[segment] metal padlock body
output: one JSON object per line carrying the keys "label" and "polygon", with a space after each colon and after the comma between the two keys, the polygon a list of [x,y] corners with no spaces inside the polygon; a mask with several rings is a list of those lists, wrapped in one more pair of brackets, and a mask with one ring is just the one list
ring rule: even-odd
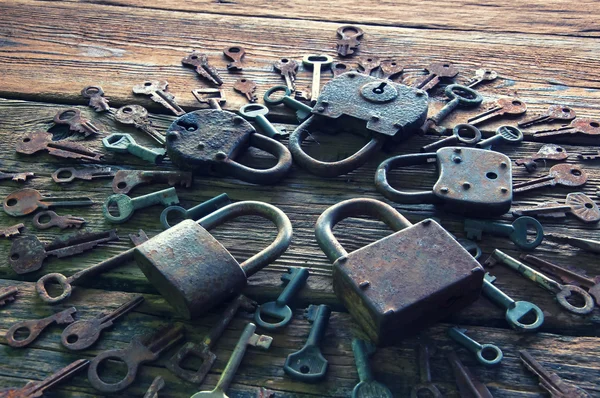
{"label": "metal padlock body", "polygon": [[[369,199],[353,199],[333,205],[321,215],[316,225],[316,235],[318,243],[333,264],[333,285],[335,294],[343,303],[356,321],[377,345],[389,345],[455,313],[478,299],[482,288],[484,271],[478,262],[443,228],[437,222],[428,219],[413,225],[392,207],[380,201]],[[397,232],[389,236],[348,254],[337,241],[331,232],[334,225],[348,216],[366,215],[379,218]]]}

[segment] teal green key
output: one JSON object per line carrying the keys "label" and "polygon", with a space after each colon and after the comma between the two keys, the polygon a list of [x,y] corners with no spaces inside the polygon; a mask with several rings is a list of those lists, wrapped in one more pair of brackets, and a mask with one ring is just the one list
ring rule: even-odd
{"label": "teal green key", "polygon": [[261,133],[271,138],[281,137],[289,135],[289,132],[283,133],[274,126],[265,116],[269,113],[269,109],[265,106],[260,104],[248,104],[241,107],[239,111],[240,114],[247,119],[255,121],[256,123],[261,129]]}
{"label": "teal green key", "polygon": [[[162,190],[134,198],[131,198],[124,194],[115,194],[108,197],[103,206],[103,213],[106,219],[114,223],[122,223],[128,220],[133,214],[137,210],[155,205],[162,204],[166,206],[174,205],[180,203],[174,187]],[[111,206],[116,205],[118,211],[118,215],[111,213]]]}
{"label": "teal green key", "polygon": [[478,361],[485,366],[493,366],[499,364],[503,358],[503,354],[500,348],[492,344],[481,344],[467,336],[465,333],[467,329],[463,329],[455,327],[451,327],[448,331],[448,335],[454,340],[476,355]]}
{"label": "teal green key", "polygon": [[391,391],[384,385],[374,379],[369,363],[369,357],[375,352],[375,348],[373,344],[364,340],[358,339],[354,339],[352,342],[352,347],[355,359],[357,369],[360,381],[354,388],[352,392],[352,398],[393,398]]}
{"label": "teal green key", "polygon": [[[179,216],[179,221],[186,219],[198,220],[219,209],[232,203],[227,194],[223,193],[213,198],[199,204],[187,210],[180,206],[170,206],[164,209],[160,216],[161,223],[166,230],[178,222],[171,224],[175,215]],[[170,217],[172,221],[168,221]]]}
{"label": "teal green key", "polygon": [[[278,105],[282,103],[288,107],[295,110],[298,121],[302,122],[310,116],[312,112],[312,108],[297,100],[291,97],[291,90],[285,86],[281,85],[279,86],[275,86],[266,91],[264,95],[264,100],[265,104],[270,107]],[[271,96],[278,91],[282,91],[285,92],[285,95],[278,99],[272,99]]]}
{"label": "teal green key", "polygon": [[158,148],[150,149],[137,144],[130,134],[114,133],[104,138],[102,142],[105,148],[110,151],[120,153],[129,153],[144,160],[157,164],[163,161],[167,151],[163,148]]}
{"label": "teal green key", "polygon": [[[507,237],[520,248],[524,250],[532,250],[541,244],[544,237],[543,227],[539,221],[534,218],[526,216],[518,217],[512,224],[504,224],[487,220],[465,219],[464,226],[464,230],[468,239],[472,239],[481,240],[482,234],[484,232]],[[535,231],[535,238],[531,240],[528,239],[528,227],[532,227]]]}

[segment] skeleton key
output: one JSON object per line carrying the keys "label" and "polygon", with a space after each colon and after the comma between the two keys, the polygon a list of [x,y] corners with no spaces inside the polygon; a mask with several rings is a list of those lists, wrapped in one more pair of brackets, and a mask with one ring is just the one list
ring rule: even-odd
{"label": "skeleton key", "polygon": [[320,92],[321,87],[320,82],[320,75],[324,68],[329,68],[334,59],[327,55],[305,55],[302,61],[305,66],[313,69],[313,75],[311,89],[311,101],[316,102]]}
{"label": "skeleton key", "polygon": [[585,390],[564,381],[556,374],[548,371],[525,350],[519,351],[521,360],[527,369],[528,369],[537,376],[540,382],[538,385],[550,393],[551,397],[556,398],[589,398],[591,397]]}
{"label": "skeleton key", "polygon": [[380,67],[381,63],[382,62],[378,59],[373,57],[362,57],[358,59],[359,72],[368,76],[371,75],[372,71]]}
{"label": "skeleton key", "polygon": [[287,87],[292,93],[295,89],[295,83],[297,71],[299,66],[297,62],[293,60],[287,58],[283,58],[273,64],[273,67],[284,77]]}
{"label": "skeleton key", "polygon": [[493,366],[499,364],[503,358],[503,353],[498,346],[491,344],[481,344],[472,339],[465,334],[467,330],[456,327],[451,327],[448,331],[448,336],[476,355],[477,361],[486,366]]}
{"label": "skeleton key", "polygon": [[159,398],[158,392],[164,388],[165,384],[164,379],[160,376],[156,376],[148,389],[145,394],[143,398]]}
{"label": "skeleton key", "polygon": [[153,149],[147,148],[136,143],[136,142],[130,134],[114,133],[101,140],[105,148],[110,151],[120,153],[129,153],[144,160],[157,164],[163,160],[166,155],[166,150],[163,148],[155,148]]}
{"label": "skeleton key", "polygon": [[0,229],[0,237],[11,238],[9,237],[20,235],[21,231],[21,230],[25,228],[24,224],[20,223],[15,225]]}
{"label": "skeleton key", "polygon": [[94,202],[90,198],[84,197],[56,197],[52,196],[42,197],[39,191],[29,188],[26,188],[16,191],[8,195],[5,199],[3,205],[4,211],[11,216],[24,216],[30,214],[39,209],[45,209],[57,207],[91,206]]}
{"label": "skeleton key", "polygon": [[490,148],[493,144],[504,142],[512,144],[518,143],[522,141],[524,137],[522,131],[516,127],[508,125],[504,125],[497,128],[495,132],[495,135],[479,142],[475,146],[478,148]]}
{"label": "skeleton key", "polygon": [[513,193],[519,193],[542,187],[560,185],[571,187],[578,187],[584,185],[587,181],[587,173],[577,165],[565,164],[557,164],[551,168],[548,175],[546,176],[513,185]]}
{"label": "skeleton key", "polygon": [[422,147],[421,152],[429,153],[434,152],[438,149],[449,146],[454,146],[459,143],[470,145],[477,143],[481,140],[482,135],[479,129],[474,126],[467,124],[458,124],[453,129],[453,134],[440,140]]}
{"label": "skeleton key", "polygon": [[[285,86],[275,86],[266,91],[263,98],[264,101],[269,107],[278,105],[282,103],[296,111],[296,115],[297,119],[301,122],[307,119],[311,114],[312,108],[298,101],[291,97],[291,93],[290,89]],[[284,91],[286,94],[278,99],[272,99],[271,95],[279,91]]]}
{"label": "skeleton key", "polygon": [[540,130],[531,135],[535,138],[540,138],[562,136],[574,134],[581,134],[591,136],[596,136],[600,135],[600,120],[589,118],[574,118],[569,125],[560,127],[560,128],[548,130]]}
{"label": "skeleton key", "polygon": [[352,25],[345,25],[337,28],[337,34],[340,38],[337,42],[337,52],[339,56],[343,57],[354,54],[355,50],[360,44],[359,39],[361,39],[365,32],[360,28]]}
{"label": "skeleton key", "polygon": [[48,132],[34,132],[24,135],[16,146],[16,152],[22,154],[31,155],[44,150],[48,151],[50,155],[58,157],[93,161],[97,162],[101,160],[102,155],[90,150],[84,146],[71,141],[52,141],[52,134]]}
{"label": "skeleton key", "polygon": [[336,77],[351,70],[351,68],[348,64],[340,62],[333,62],[331,65],[332,72],[334,76],[335,77]]}
{"label": "skeleton key", "polygon": [[457,76],[459,71],[453,64],[449,63],[432,63],[425,69],[428,73],[426,76],[416,83],[413,87],[427,91],[433,88],[439,84],[442,78],[453,78]]}
{"label": "skeleton key", "polygon": [[255,334],[256,326],[249,322],[242,333],[238,342],[235,347],[233,352],[215,388],[211,391],[204,391],[198,392],[192,395],[191,398],[200,398],[204,396],[207,396],[215,398],[229,398],[225,393],[232,381],[238,368],[242,361],[248,345],[256,346],[266,350],[270,347],[273,339],[268,336]]}
{"label": "skeleton key", "polygon": [[354,388],[352,392],[352,398],[393,398],[391,391],[384,385],[374,379],[369,363],[369,357],[375,352],[375,347],[369,342],[359,339],[353,339],[352,344],[352,348],[360,381]]}
{"label": "skeleton key", "polygon": [[[254,319],[257,325],[268,330],[274,330],[285,326],[291,321],[293,314],[291,309],[288,304],[292,300],[294,296],[305,284],[309,275],[307,268],[290,267],[287,273],[281,276],[281,280],[287,285],[276,300],[260,305],[255,314]],[[262,319],[266,315],[280,321],[272,323]]]}
{"label": "skeleton key", "polygon": [[128,194],[135,188],[141,185],[156,183],[166,183],[172,186],[179,184],[180,186],[188,188],[192,185],[192,172],[174,171],[159,171],[121,170],[116,173],[112,185],[113,193]]}
{"label": "skeleton key", "polygon": [[[485,265],[492,265],[499,262],[511,268],[550,292],[556,294],[556,298],[559,304],[568,311],[580,315],[590,314],[594,308],[594,303],[592,297],[584,290],[578,286],[570,285],[563,285],[532,268],[496,249],[486,261]],[[573,296],[578,296],[586,303],[582,306],[575,306],[566,299]]]}
{"label": "skeleton key", "polygon": [[527,109],[527,105],[519,99],[511,98],[500,98],[495,102],[495,106],[467,120],[469,124],[478,125],[494,118],[506,115],[519,115],[525,113]]}
{"label": "skeleton key", "polygon": [[213,109],[222,110],[221,105],[225,103],[226,99],[224,93],[222,89],[214,88],[202,88],[192,90],[192,93],[199,103],[204,103],[208,104]]}
{"label": "skeleton key", "polygon": [[[166,206],[174,205],[180,203],[174,188],[168,188],[163,190],[133,198],[123,194],[115,194],[108,197],[103,206],[103,213],[106,219],[114,223],[122,223],[127,221],[133,214],[137,210],[145,208],[154,205],[162,204]],[[111,214],[109,210],[112,204],[116,204],[118,211],[118,215]]]}
{"label": "skeleton key", "polygon": [[241,61],[245,54],[244,48],[237,46],[233,46],[227,48],[223,50],[223,54],[232,61],[232,62],[227,65],[227,69],[231,71],[242,71],[243,67],[242,61]]}
{"label": "skeleton key", "polygon": [[115,310],[109,313],[100,313],[94,318],[86,320],[80,320],[70,324],[62,331],[61,340],[63,346],[71,350],[82,350],[88,348],[97,341],[102,331],[107,328],[113,325],[114,321],[125,315],[143,302],[144,296],[136,296],[136,297],[120,306]]}
{"label": "skeleton key", "polygon": [[36,175],[32,172],[23,172],[15,173],[9,172],[5,173],[0,171],[0,180],[11,179],[13,180],[11,181],[21,182],[25,182],[29,177],[33,177]]}
{"label": "skeleton key", "polygon": [[[54,212],[47,210],[49,211],[38,212],[34,217],[32,221],[34,227],[40,230],[48,229],[55,226],[60,228],[61,230],[67,228],[75,227],[76,228],[81,228],[82,225],[86,223],[85,219],[83,218],[71,216],[72,215],[61,216]],[[48,217],[48,221],[44,220]]]}
{"label": "skeleton key", "polygon": [[[90,362],[90,366],[88,370],[88,379],[91,385],[96,389],[102,392],[109,393],[116,393],[130,386],[134,381],[140,365],[158,359],[161,354],[184,338],[184,330],[183,325],[179,324],[175,326],[169,326],[162,328],[152,335],[142,336],[135,336],[126,348],[105,351],[100,353]],[[109,359],[117,359],[126,364],[127,368],[127,374],[122,380],[116,383],[106,383],[100,377],[98,371],[98,367],[100,363]]]}
{"label": "skeleton key", "polygon": [[566,217],[567,213],[571,214],[583,222],[588,223],[596,223],[600,221],[600,210],[594,201],[588,196],[580,192],[568,194],[564,205],[557,202],[545,202],[534,207],[516,209],[511,213],[516,217],[524,215],[528,216],[532,216],[558,218],[562,218]]}
{"label": "skeleton key", "polygon": [[79,254],[91,249],[102,243],[118,240],[119,238],[114,229],[108,231],[77,234],[66,238],[59,237],[47,244],[43,244],[36,236],[27,236],[17,239],[12,243],[9,255],[9,263],[14,271],[18,274],[23,274],[39,270],[42,266],[44,260],[50,256],[61,258]]}
{"label": "skeleton key", "polygon": [[462,398],[493,398],[493,397],[486,385],[476,379],[466,366],[464,366],[454,351],[447,354],[448,360],[452,366],[460,396]]}
{"label": "skeleton key", "polygon": [[78,109],[70,108],[71,109],[60,110],[55,116],[53,120],[56,124],[68,125],[71,131],[82,133],[86,137],[100,133],[100,130],[93,124],[88,120],[82,117],[81,118],[81,113]]}
{"label": "skeleton key", "polygon": [[139,105],[127,105],[118,109],[113,117],[121,123],[134,126],[143,131],[162,146],[164,146],[166,141],[164,135],[154,128],[151,121],[148,117],[148,111],[143,107]]}
{"label": "skeleton key", "polygon": [[216,68],[212,67],[208,62],[208,55],[194,51],[182,59],[182,64],[189,66],[195,67],[196,72],[201,76],[208,80],[212,83],[218,86],[222,86],[223,82]]}
{"label": "skeleton key", "polygon": [[475,71],[475,76],[471,79],[467,85],[467,87],[472,88],[484,82],[494,81],[498,76],[496,72],[492,70],[482,68]]}
{"label": "skeleton key", "polygon": [[109,167],[105,168],[96,168],[76,169],[72,167],[68,167],[66,168],[60,168],[53,172],[51,176],[54,182],[59,183],[67,183],[71,182],[76,179],[78,179],[90,181],[96,178],[110,178],[115,176],[115,170]]}
{"label": "skeleton key", "polygon": [[547,233],[545,237],[557,242],[571,245],[572,246],[577,247],[590,252],[596,253],[600,253],[600,241],[575,237],[561,234],[553,233]]}
{"label": "skeleton key", "polygon": [[0,306],[4,306],[7,302],[11,302],[15,300],[15,296],[17,295],[19,291],[17,287],[12,286],[8,286],[10,287],[0,289]]}
{"label": "skeleton key", "polygon": [[519,166],[524,166],[528,172],[532,172],[537,169],[537,165],[536,161],[541,160],[553,160],[558,161],[567,159],[569,155],[563,147],[553,144],[546,144],[539,149],[537,153],[527,158],[519,159],[515,161],[515,164]]}
{"label": "skeleton key", "polygon": [[269,112],[269,108],[261,104],[248,104],[241,107],[239,111],[240,114],[247,119],[254,120],[261,129],[261,133],[271,138],[280,137],[289,135],[289,132],[283,133],[274,126],[266,117]]}
{"label": "skeleton key", "polygon": [[[69,324],[75,321],[74,320],[73,316],[77,311],[75,307],[71,307],[42,319],[22,321],[11,326],[7,332],[6,337],[7,342],[10,346],[18,348],[25,347],[34,341],[42,332],[46,328],[53,323],[62,324]],[[19,331],[27,331],[28,337],[21,339],[15,338],[15,334]]]}
{"label": "skeleton key", "polygon": [[247,98],[249,102],[256,102],[258,98],[255,93],[257,86],[255,82],[251,80],[245,78],[241,78],[236,81],[233,86],[234,89],[243,95]]}
{"label": "skeleton key", "polygon": [[284,366],[284,372],[291,377],[300,381],[309,382],[314,382],[320,380],[325,376],[328,366],[328,362],[323,356],[320,350],[319,345],[324,336],[331,313],[331,309],[326,305],[310,305],[305,312],[305,316],[309,322],[313,322],[307,341],[302,349],[287,356]]}
{"label": "skeleton key", "polygon": [[[216,359],[216,355],[210,350],[212,349],[240,308],[249,311],[253,311],[256,307],[256,303],[242,295],[241,295],[230,302],[220,318],[200,344],[196,344],[188,342],[167,362],[166,367],[177,376],[183,379],[196,384],[201,384],[212,367]],[[202,364],[197,371],[192,371],[185,369],[181,366],[185,359],[191,356],[195,356],[202,360]]]}
{"label": "skeleton key", "polygon": [[[464,226],[464,230],[468,239],[472,239],[481,240],[482,232],[487,232],[495,235],[507,237],[520,248],[524,250],[532,250],[540,244],[544,237],[543,227],[537,220],[531,217],[523,216],[518,218],[511,224],[505,224],[483,220],[465,219]],[[527,238],[528,227],[533,227],[536,232],[535,240],[529,241]]]}
{"label": "skeleton key", "polygon": [[437,131],[434,129],[454,110],[459,107],[472,107],[480,105],[484,98],[476,91],[465,86],[454,84],[446,86],[445,90],[445,94],[449,100],[445,106],[436,114],[428,118],[424,125],[421,128],[421,132],[426,133],[431,130]]}
{"label": "skeleton key", "polygon": [[41,381],[30,381],[24,386],[20,388],[13,388],[2,390],[0,390],[0,397],[5,398],[38,398],[44,396],[45,391],[59,383],[70,378],[75,374],[89,365],[90,361],[86,359],[80,359],[75,361]]}
{"label": "skeleton key", "polygon": [[96,112],[110,111],[109,100],[104,97],[104,92],[101,86],[87,86],[82,89],[81,94],[83,97],[89,99],[89,106],[95,109]]}
{"label": "skeleton key", "polygon": [[180,220],[189,219],[197,220],[231,203],[230,199],[227,194],[223,193],[213,198],[199,204],[187,210],[179,206],[170,206],[164,209],[160,216],[160,220],[164,228],[167,229],[171,227],[169,223],[169,214],[176,213],[178,214]]}
{"label": "skeleton key", "polygon": [[535,124],[543,123],[547,123],[555,121],[570,121],[575,119],[576,115],[575,111],[569,107],[564,105],[551,105],[545,113],[529,118],[518,123],[518,126],[523,128],[531,126]]}
{"label": "skeleton key", "polygon": [[411,398],[417,398],[421,396],[421,393],[427,391],[425,394],[436,398],[442,398],[443,396],[437,387],[432,382],[429,360],[430,356],[429,347],[422,343],[418,346],[419,356],[419,363],[420,383],[412,388],[411,393]]}
{"label": "skeleton key", "polygon": [[404,68],[398,61],[394,60],[385,60],[380,62],[380,67],[382,74],[381,79],[391,79],[402,72]]}
{"label": "skeleton key", "polygon": [[152,100],[160,104],[177,116],[185,115],[185,111],[179,107],[179,105],[175,102],[175,98],[171,93],[167,92],[168,82],[166,81],[146,81],[133,87],[133,93],[137,94],[150,96]]}

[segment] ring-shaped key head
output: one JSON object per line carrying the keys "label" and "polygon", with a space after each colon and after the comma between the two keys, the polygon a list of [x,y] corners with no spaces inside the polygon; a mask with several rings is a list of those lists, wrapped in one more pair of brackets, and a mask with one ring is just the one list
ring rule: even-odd
{"label": "ring-shaped key head", "polygon": [[445,87],[445,94],[451,101],[455,100],[458,101],[458,106],[465,107],[471,107],[479,105],[483,102],[483,97],[475,90],[466,86],[458,84],[451,84]]}
{"label": "ring-shaped key head", "polygon": [[69,108],[58,112],[54,117],[53,121],[57,124],[68,124],[70,120],[72,120],[78,117],[80,117],[81,113],[78,109],[73,108]]}
{"label": "ring-shaped key head", "polygon": [[[531,332],[535,331],[541,327],[544,322],[544,315],[541,309],[535,304],[525,301],[517,301],[506,311],[505,318],[510,325],[515,329],[520,331]],[[532,312],[535,316],[535,320],[530,323],[524,323],[520,321]]]}
{"label": "ring-shaped key head", "polygon": [[[103,214],[109,221],[117,223],[121,223],[127,221],[133,214],[135,210],[132,199],[128,196],[124,194],[113,194],[107,198],[103,206]],[[109,211],[111,204],[116,204],[118,211],[119,215],[114,215]]]}
{"label": "ring-shaped key head", "polygon": [[136,144],[135,140],[133,138],[130,134],[117,133],[113,133],[102,140],[103,146],[110,150],[115,151],[113,152],[127,153],[129,145]]}
{"label": "ring-shaped key head", "polygon": [[126,105],[122,107],[117,110],[114,116],[118,121],[124,124],[134,124],[137,120],[141,120],[147,117],[148,113],[147,109],[142,106],[135,104],[130,105]]}
{"label": "ring-shaped key head", "polygon": [[87,86],[82,89],[81,94],[84,98],[88,98],[89,99],[95,96],[102,96],[105,94],[103,90],[100,86]]}
{"label": "ring-shaped key head", "polygon": [[[518,218],[512,223],[513,231],[508,237],[520,248],[526,250],[532,250],[541,244],[544,238],[544,233],[542,224],[535,218],[527,216],[523,216]],[[532,227],[535,231],[535,239],[531,241],[528,238],[528,227]]]}
{"label": "ring-shaped key head", "polygon": [[503,353],[500,348],[495,345],[491,344],[481,344],[481,349],[476,352],[476,356],[478,361],[482,364],[486,366],[494,366],[498,364],[502,361],[503,357]]}
{"label": "ring-shaped key head", "polygon": [[[291,309],[288,305],[279,305],[274,301],[260,305],[258,309],[256,310],[254,319],[256,324],[265,329],[272,330],[282,327],[289,323],[292,319],[293,313]],[[272,318],[281,319],[279,322],[268,322],[262,319],[265,315]]]}
{"label": "ring-shaped key head", "polygon": [[522,141],[524,137],[523,133],[518,127],[508,125],[504,125],[497,128],[494,136],[481,141],[475,145],[478,148],[488,148],[492,145],[499,142],[503,141],[510,144],[514,144]]}
{"label": "ring-shaped key head", "polygon": [[457,124],[453,129],[453,134],[459,142],[468,145],[476,144],[482,139],[482,135],[480,130],[476,127],[472,125],[468,124]]}
{"label": "ring-shaped key head", "polygon": [[[556,295],[557,300],[560,305],[567,310],[573,313],[583,315],[591,313],[594,309],[594,301],[590,294],[586,291],[578,286],[570,285],[561,285],[561,289]],[[578,296],[584,301],[584,305],[580,307],[572,304],[566,299],[572,296]]]}
{"label": "ring-shaped key head", "polygon": [[252,103],[244,105],[240,108],[239,113],[247,119],[254,120],[260,128],[261,133],[271,138],[280,137],[289,135],[289,133],[284,134],[274,126],[270,123],[266,116],[269,112],[269,108],[261,104]]}
{"label": "ring-shaped key head", "polygon": [[[67,277],[59,273],[50,273],[43,276],[37,281],[36,286],[36,290],[41,299],[45,302],[51,304],[57,303],[71,296],[72,291],[72,287]],[[61,294],[56,296],[52,295],[52,296],[47,292],[46,285],[51,283],[54,284],[58,284],[62,290]]]}
{"label": "ring-shaped key head", "polygon": [[[170,217],[178,217],[183,220],[187,218],[188,211],[184,208],[180,206],[168,206],[161,212],[160,219],[161,223],[166,230],[172,226],[168,221]],[[173,215],[172,213],[177,213],[177,215]]]}
{"label": "ring-shaped key head", "polygon": [[240,108],[238,112],[243,116],[248,119],[254,119],[261,115],[266,116],[269,112],[269,108],[261,104],[250,103],[245,105]]}
{"label": "ring-shaped key head", "polygon": [[[283,103],[285,97],[291,95],[291,90],[286,86],[282,85],[278,85],[270,88],[265,93],[263,99],[266,104],[270,106],[275,106]],[[271,98],[273,94],[280,91],[285,92],[285,95],[275,99]]]}

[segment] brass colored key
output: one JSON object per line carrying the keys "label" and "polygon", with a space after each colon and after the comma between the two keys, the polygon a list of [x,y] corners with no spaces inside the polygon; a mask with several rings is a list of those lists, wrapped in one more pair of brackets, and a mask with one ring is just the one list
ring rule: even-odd
{"label": "brass colored key", "polygon": [[446,78],[448,79],[453,78],[457,76],[459,71],[453,64],[446,62],[436,62],[431,64],[425,69],[428,73],[425,77],[418,81],[413,87],[427,91],[432,89],[440,83],[442,78]]}
{"label": "brass colored key", "polygon": [[361,39],[365,32],[361,28],[351,25],[345,25],[338,28],[337,31],[339,38],[337,42],[337,52],[339,56],[343,57],[354,54],[355,50],[360,44],[359,39]]}
{"label": "brass colored key", "polygon": [[84,197],[59,197],[49,196],[43,197],[39,191],[29,188],[24,188],[8,195],[5,199],[3,205],[4,211],[11,216],[24,216],[30,214],[39,209],[45,209],[57,207],[91,206],[94,202],[90,198]]}
{"label": "brass colored key", "polygon": [[208,55],[194,51],[182,59],[182,64],[189,66],[195,67],[196,72],[201,76],[208,80],[212,83],[218,86],[222,86],[223,82],[216,68],[212,67],[208,62]]}
{"label": "brass colored key", "polygon": [[47,151],[50,155],[63,158],[79,159],[98,162],[102,159],[102,155],[91,150],[82,145],[69,141],[53,141],[51,132],[33,132],[24,135],[20,141],[16,144],[16,152],[22,154],[31,155],[41,151]]}
{"label": "brass colored key", "polygon": [[545,113],[524,120],[518,123],[518,126],[523,128],[532,126],[532,125],[540,123],[547,123],[555,121],[570,121],[575,119],[576,115],[575,111],[571,108],[567,106],[563,105],[551,105]]}
{"label": "brass colored key", "polygon": [[231,71],[241,71],[243,68],[242,59],[245,54],[245,49],[239,46],[232,46],[222,50],[225,56],[232,61],[232,62],[227,65],[227,69]]}
{"label": "brass colored key", "polygon": [[521,100],[514,98],[500,98],[495,102],[495,106],[493,106],[486,111],[479,114],[469,119],[467,122],[473,125],[479,125],[489,120],[507,115],[519,115],[525,113],[527,109],[527,105]]}
{"label": "brass colored key", "polygon": [[[12,347],[20,348],[28,345],[34,341],[43,331],[46,328],[53,323],[62,324],[69,324],[75,321],[73,316],[77,311],[75,307],[71,307],[59,312],[45,318],[23,321],[17,323],[11,326],[7,332],[6,337],[7,343]],[[16,339],[16,332],[24,330],[28,332],[28,336],[23,339]]]}
{"label": "brass colored key", "polygon": [[549,172],[548,176],[546,176],[531,180],[521,183],[513,184],[513,193],[518,193],[527,191],[542,187],[560,185],[571,187],[578,187],[584,185],[587,181],[587,174],[583,169],[576,165],[568,164],[559,164],[552,167]]}
{"label": "brass colored key", "polygon": [[472,88],[482,83],[491,81],[495,80],[498,76],[496,72],[492,70],[488,69],[479,69],[475,71],[475,76],[471,79],[467,85],[467,87]]}
{"label": "brass colored key", "polygon": [[165,146],[165,137],[159,131],[154,128],[151,121],[148,117],[148,111],[143,107],[139,105],[127,105],[118,109],[114,115],[115,120],[121,123],[134,126],[144,132],[162,146]]}
{"label": "brass colored key", "polygon": [[178,116],[185,114],[185,111],[176,103],[175,98],[171,93],[167,92],[168,82],[166,81],[147,81],[134,86],[132,90],[134,94],[150,96],[152,100],[162,105],[175,115]]}
{"label": "brass colored key", "polygon": [[86,137],[100,133],[100,129],[99,129],[87,119],[81,117],[81,113],[78,109],[70,108],[58,112],[53,119],[54,123],[61,125],[68,125],[71,131],[82,133]]}
{"label": "brass colored key", "polygon": [[233,88],[240,93],[246,97],[248,101],[252,103],[257,101],[257,97],[255,93],[257,86],[255,82],[246,78],[242,78],[237,80],[234,84]]}
{"label": "brass colored key", "polygon": [[583,222],[588,223],[596,223],[600,221],[600,210],[595,202],[588,196],[580,192],[568,194],[564,205],[555,201],[543,203],[534,207],[526,208],[517,208],[511,213],[516,217],[524,215],[526,216],[558,218],[564,218],[569,213]]}
{"label": "brass colored key", "polygon": [[323,70],[329,68],[334,59],[327,55],[305,55],[302,61],[305,66],[313,69],[313,74],[311,88],[311,101],[316,102],[321,90],[320,77]]}
{"label": "brass colored key", "polygon": [[83,97],[89,99],[89,106],[95,109],[96,112],[110,111],[109,100],[104,97],[104,92],[101,86],[87,86],[82,89],[81,93]]}

